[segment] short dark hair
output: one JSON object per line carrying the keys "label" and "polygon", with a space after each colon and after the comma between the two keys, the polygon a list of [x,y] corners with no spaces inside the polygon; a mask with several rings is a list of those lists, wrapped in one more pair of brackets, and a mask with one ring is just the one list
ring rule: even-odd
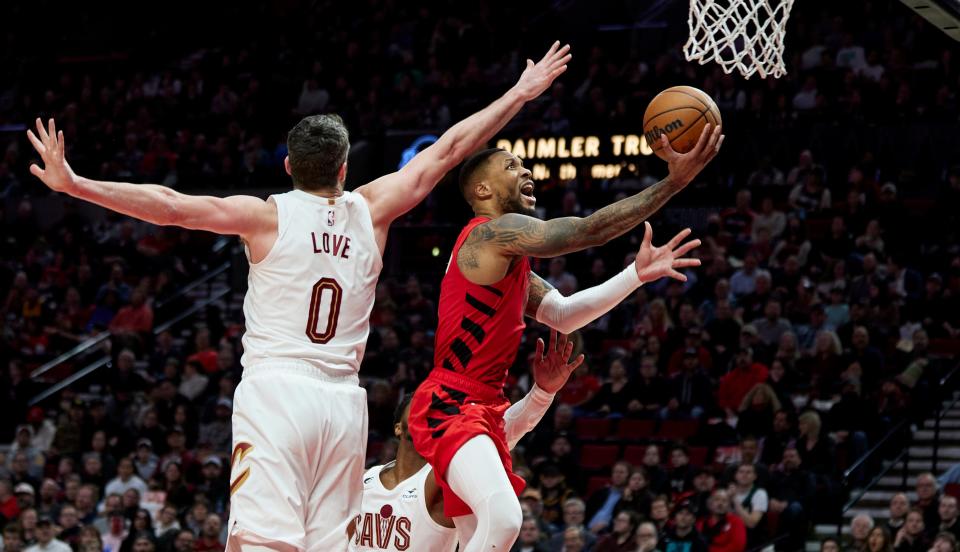
{"label": "short dark hair", "polygon": [[501,148],[489,148],[477,152],[472,155],[464,162],[459,174],[459,185],[461,192],[469,204],[472,198],[468,192],[468,186],[473,180],[475,175],[486,166],[486,163],[493,154],[506,151]]}
{"label": "short dark hair", "polygon": [[394,424],[400,424],[404,413],[411,401],[414,393],[406,393],[401,399],[396,408],[394,412]]}
{"label": "short dark hair", "polygon": [[334,114],[305,116],[288,134],[287,143],[292,180],[296,188],[312,190],[335,188],[337,184],[337,176],[341,165],[346,161],[349,148],[349,134],[341,118]]}

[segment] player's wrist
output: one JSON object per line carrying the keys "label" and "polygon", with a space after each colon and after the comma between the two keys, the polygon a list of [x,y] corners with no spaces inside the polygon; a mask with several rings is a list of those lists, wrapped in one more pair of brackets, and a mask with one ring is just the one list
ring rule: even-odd
{"label": "player's wrist", "polygon": [[550,405],[555,397],[557,391],[550,392],[541,387],[538,383],[534,382],[530,394],[531,400],[532,400],[538,403]]}

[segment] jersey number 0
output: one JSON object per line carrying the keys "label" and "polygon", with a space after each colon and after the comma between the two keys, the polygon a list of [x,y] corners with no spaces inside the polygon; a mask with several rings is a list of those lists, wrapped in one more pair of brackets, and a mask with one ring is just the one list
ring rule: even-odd
{"label": "jersey number 0", "polygon": [[[322,278],[315,283],[312,290],[308,321],[307,322],[306,334],[313,343],[322,344],[328,343],[335,336],[342,298],[342,288],[337,281],[331,278]],[[321,318],[320,310],[324,303],[323,298],[328,291],[330,301],[326,303],[328,311],[326,317],[326,324],[321,328],[317,328]]]}

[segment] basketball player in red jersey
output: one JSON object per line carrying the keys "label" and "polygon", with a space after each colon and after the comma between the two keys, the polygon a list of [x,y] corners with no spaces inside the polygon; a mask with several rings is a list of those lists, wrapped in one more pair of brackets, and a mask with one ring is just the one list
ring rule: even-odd
{"label": "basketball player in red jersey", "polygon": [[[455,520],[463,552],[505,551],[515,542],[522,520],[517,495],[525,484],[514,473],[504,433],[503,415],[509,405],[502,389],[522,336],[524,314],[564,333],[570,333],[607,312],[645,282],[667,277],[686,279],[677,269],[698,266],[700,261],[681,257],[699,245],[699,240],[682,243],[691,231],[683,230],[663,247],[652,247],[652,229],[649,222],[635,262],[609,281],[566,298],[530,270],[528,256],[551,257],[599,246],[637,226],[685,187],[719,151],[723,140],[719,127],[705,127],[694,150],[680,155],[662,138],[670,174],[663,180],[640,193],[600,209],[586,218],[568,217],[545,221],[533,218],[535,203],[531,173],[516,156],[500,149],[483,150],[467,160],[460,173],[461,190],[476,215],[460,233],[441,287],[434,370],[417,390],[411,404],[410,432],[417,450],[433,467],[444,496],[445,513]],[[549,402],[553,395],[535,386],[530,397]]]}

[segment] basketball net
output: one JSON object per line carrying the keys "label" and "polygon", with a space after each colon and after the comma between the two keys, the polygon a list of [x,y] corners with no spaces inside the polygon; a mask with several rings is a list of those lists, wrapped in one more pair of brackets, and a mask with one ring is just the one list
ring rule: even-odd
{"label": "basketball net", "polygon": [[711,61],[719,63],[727,74],[736,69],[747,79],[756,72],[762,79],[769,75],[778,78],[787,73],[782,59],[786,26],[794,0],[691,0],[688,21],[690,36],[684,47],[684,53],[688,61],[698,61],[701,65]]}

